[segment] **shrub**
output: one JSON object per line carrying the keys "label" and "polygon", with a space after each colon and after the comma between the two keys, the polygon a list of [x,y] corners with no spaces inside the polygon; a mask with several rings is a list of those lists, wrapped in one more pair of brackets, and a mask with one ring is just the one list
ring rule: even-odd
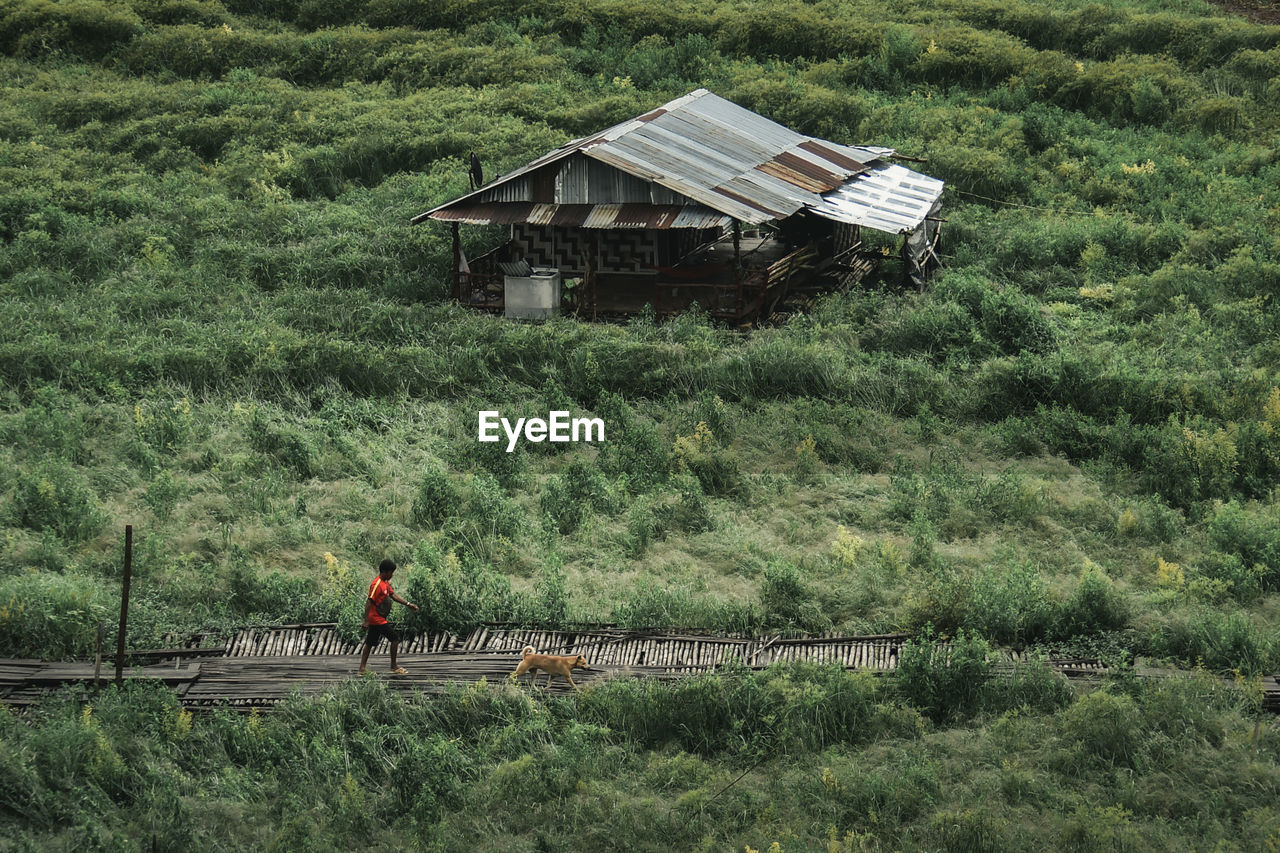
{"label": "shrub", "polygon": [[183,399],[172,403],[149,405],[137,404],[134,408],[134,421],[138,440],[156,451],[172,454],[186,442],[193,432],[194,418],[190,401]]}
{"label": "shrub", "polygon": [[436,822],[444,811],[455,809],[460,805],[465,783],[476,775],[475,759],[455,741],[439,733],[431,733],[422,739],[412,738],[405,742],[391,772],[387,775],[396,812],[407,813],[418,826],[430,826]]}
{"label": "shrub", "polygon": [[1052,713],[1069,705],[1075,695],[1075,689],[1063,674],[1053,669],[1044,657],[1038,656],[1025,663],[1016,664],[1011,671],[992,677],[986,684],[981,701],[982,708],[990,713],[1000,713],[1012,710],[1036,713]]}
{"label": "shrub", "polygon": [[992,815],[985,806],[977,809],[946,810],[933,815],[929,821],[927,838],[941,850],[971,853],[998,853],[1020,845],[1013,842],[1008,820]]}
{"label": "shrub", "polygon": [[613,603],[607,617],[609,621],[634,629],[678,626],[731,633],[754,633],[759,631],[764,620],[759,610],[752,605],[736,602],[722,602],[707,596],[705,592],[678,585],[658,585],[643,579],[620,600]]}
{"label": "shrub", "polygon": [[1080,698],[1062,714],[1062,726],[1064,734],[1071,746],[1087,758],[1101,761],[1107,764],[1133,767],[1139,756],[1142,743],[1145,738],[1140,711],[1132,699],[1102,689]]}
{"label": "shrub", "polygon": [[272,423],[259,409],[255,408],[246,429],[250,446],[256,451],[283,465],[305,480],[316,475],[316,452],[310,440],[295,428]]}
{"label": "shrub", "polygon": [[21,478],[17,485],[13,502],[13,513],[18,524],[36,531],[52,531],[65,541],[82,541],[96,534],[107,522],[99,508],[96,495],[78,473],[63,463],[50,461],[41,464],[29,475]]}
{"label": "shrub", "polygon": [[431,631],[448,631],[458,634],[468,632],[484,621],[504,621],[512,619],[518,611],[516,596],[511,589],[509,580],[483,564],[464,566],[454,553],[442,554],[433,544],[423,541],[416,546],[404,583],[404,598],[419,605],[418,613],[406,612],[402,617],[405,628],[410,632]]}
{"label": "shrub", "polygon": [[640,494],[665,483],[669,477],[672,465],[671,451],[653,425],[638,420],[628,404],[619,396],[605,391],[596,407],[596,412],[610,427],[610,437],[601,448],[597,461],[601,470],[612,476],[625,475],[628,488]]}
{"label": "shrub", "polygon": [[720,496],[740,495],[745,488],[736,460],[731,451],[717,447],[713,434],[705,422],[699,422],[691,434],[678,436],[673,447],[674,469],[678,471],[687,471],[695,476],[706,494]]}
{"label": "shrub", "polygon": [[1029,561],[1009,563],[998,569],[991,569],[980,573],[973,587],[973,617],[967,625],[995,642],[1020,648],[1044,639],[1052,631],[1054,615],[1053,603],[1047,586],[1036,566]]}
{"label": "shrub", "polygon": [[689,533],[699,533],[714,529],[714,518],[699,481],[690,474],[679,474],[672,478],[672,485],[675,490],[675,501],[668,500],[658,504],[656,509],[660,526],[664,528],[671,527]]}
{"label": "shrub", "polygon": [[812,629],[829,623],[818,608],[812,590],[803,581],[799,571],[791,562],[775,561],[765,566],[760,594],[766,617],[771,624],[781,627]]}
{"label": "shrub", "polygon": [[583,693],[578,700],[582,716],[650,749],[668,744],[703,755],[750,750],[783,752],[820,749],[833,744],[864,742],[895,726],[895,721],[883,719],[876,704],[880,689],[876,678],[831,667],[789,666],[754,672],[731,668],[726,672],[667,682],[618,679]]}
{"label": "shrub", "polygon": [[429,468],[420,481],[411,506],[411,519],[414,524],[421,527],[439,525],[447,519],[457,515],[461,506],[461,495],[446,471],[436,465]]}
{"label": "shrub", "polygon": [[325,565],[325,573],[320,586],[320,603],[325,619],[337,622],[336,631],[349,642],[358,642],[366,610],[368,587],[373,577],[364,578],[348,563],[342,562],[330,552],[325,552],[323,558]]}
{"label": "shrub", "polygon": [[612,492],[606,479],[596,466],[582,459],[574,459],[565,467],[560,475],[551,477],[548,481],[540,501],[541,510],[552,522],[560,534],[567,535],[573,533],[595,510],[610,514],[615,508]]}
{"label": "shrub", "polygon": [[[499,537],[514,539],[523,528],[524,513],[516,503],[504,493],[497,480],[486,471],[479,471],[472,477],[469,492],[464,504],[464,513],[459,519],[461,526],[460,534],[469,537],[478,535],[481,539]],[[469,538],[469,546],[474,552],[481,543]]]}
{"label": "shrub", "polygon": [[920,636],[904,644],[893,677],[894,684],[903,697],[936,722],[964,717],[978,708],[986,684],[992,673],[993,662],[990,645],[977,635],[962,629],[949,644],[941,643],[930,625]]}
{"label": "shrub", "polygon": [[555,628],[562,627],[567,621],[569,610],[569,597],[565,573],[558,561],[547,564],[540,572],[536,582],[531,606],[523,616],[523,621]]}
{"label": "shrub", "polygon": [[1273,590],[1280,589],[1280,520],[1274,513],[1261,509],[1248,510],[1235,500],[1215,507],[1208,524],[1209,539],[1216,548],[1225,553],[1237,556],[1245,567],[1257,567],[1258,580],[1264,589]]}
{"label": "shrub", "polygon": [[1235,555],[1210,553],[1196,562],[1193,573],[1185,580],[1187,593],[1192,598],[1211,603],[1217,603],[1229,598],[1241,602],[1254,602],[1262,593],[1268,574],[1266,567],[1256,563],[1251,566]]}
{"label": "shrub", "polygon": [[1203,744],[1219,749],[1225,741],[1230,712],[1247,706],[1250,701],[1238,686],[1201,671],[1195,674],[1153,679],[1144,684],[1139,699],[1147,726],[1171,738],[1170,753],[1179,753]]}
{"label": "shrub", "polygon": [[666,532],[653,505],[647,500],[642,499],[632,504],[626,515],[626,536],[624,542],[627,553],[634,558],[641,557],[651,544],[664,538]]}
{"label": "shrub", "polygon": [[275,570],[269,574],[249,565],[247,561],[233,553],[231,561],[229,582],[230,594],[226,603],[232,612],[243,617],[253,617],[258,621],[310,622],[322,618],[323,612],[322,600],[317,594],[316,584],[311,578],[286,576]]}
{"label": "shrub", "polygon": [[[0,654],[6,657],[56,659],[89,657],[94,652],[98,621],[106,621],[109,626],[113,607],[118,614],[118,602],[113,603],[99,581],[80,575],[31,572],[0,579]],[[103,639],[106,646],[113,642],[109,636]]]}
{"label": "shrub", "polygon": [[971,341],[985,339],[997,353],[1014,354],[1023,351],[1042,353],[1056,350],[1056,333],[1044,313],[1036,302],[1011,289],[995,289],[982,279],[970,274],[953,274],[940,280],[936,293],[938,298],[950,298],[969,314],[972,331],[968,333]]}
{"label": "shrub", "polygon": [[93,0],[74,0],[70,2],[50,2],[46,0],[22,0],[18,3],[8,4],[0,21],[0,43],[6,52],[14,55],[36,57],[48,51],[65,51],[92,59],[101,58],[122,43],[126,43],[141,30],[141,20],[131,9]]}
{"label": "shrub", "polygon": [[1062,637],[1067,638],[1078,635],[1123,629],[1128,623],[1130,608],[1129,602],[1100,567],[1090,562],[1081,573],[1079,584],[1070,598],[1062,605],[1058,619],[1057,633]]}
{"label": "shrub", "polygon": [[1151,639],[1151,652],[1155,655],[1175,658],[1188,665],[1202,665],[1214,672],[1236,671],[1248,675],[1265,672],[1276,664],[1275,640],[1262,634],[1247,616],[1238,612],[1224,614],[1203,607],[1187,617],[1180,617],[1163,625]]}
{"label": "shrub", "polygon": [[472,462],[476,470],[489,473],[504,488],[510,490],[521,484],[527,474],[528,462],[523,442],[518,443],[515,449],[507,453],[507,441],[504,435],[498,442],[481,442],[468,440],[464,446],[463,455]]}
{"label": "shrub", "polygon": [[26,446],[66,460],[75,465],[83,465],[89,461],[89,454],[85,444],[85,425],[76,398],[52,386],[43,386],[33,392],[31,400],[22,413],[21,421],[5,432],[5,441],[16,446]]}
{"label": "shrub", "polygon": [[1066,823],[1061,839],[1064,850],[1085,852],[1103,850],[1126,851],[1143,849],[1148,843],[1144,832],[1130,820],[1131,813],[1120,805],[1105,806],[1099,805],[1086,806],[1081,804]]}
{"label": "shrub", "polygon": [[168,520],[183,494],[183,489],[174,479],[171,472],[166,470],[159,473],[148,487],[144,495],[144,499],[159,521],[163,522]]}

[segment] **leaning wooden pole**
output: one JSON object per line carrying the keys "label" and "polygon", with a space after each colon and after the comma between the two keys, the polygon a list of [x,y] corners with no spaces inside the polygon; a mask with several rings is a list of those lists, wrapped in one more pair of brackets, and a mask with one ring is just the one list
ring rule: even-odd
{"label": "leaning wooden pole", "polygon": [[122,589],[121,610],[117,643],[115,678],[117,685],[122,684],[125,652],[128,608],[131,582],[132,546],[133,533],[132,525],[126,525],[125,534],[124,568]]}

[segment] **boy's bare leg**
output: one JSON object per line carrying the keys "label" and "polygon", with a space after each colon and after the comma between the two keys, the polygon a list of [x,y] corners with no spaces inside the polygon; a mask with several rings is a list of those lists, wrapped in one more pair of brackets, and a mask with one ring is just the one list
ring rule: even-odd
{"label": "boy's bare leg", "polygon": [[[372,648],[368,643],[364,644],[360,663],[358,671],[359,674],[365,674],[368,659]],[[394,659],[394,650],[393,652],[393,661]]]}

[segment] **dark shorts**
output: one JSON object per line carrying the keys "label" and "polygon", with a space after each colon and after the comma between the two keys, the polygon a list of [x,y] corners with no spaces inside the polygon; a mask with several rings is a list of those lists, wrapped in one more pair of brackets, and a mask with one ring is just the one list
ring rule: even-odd
{"label": "dark shorts", "polygon": [[367,629],[365,640],[365,645],[370,646],[375,646],[381,637],[385,636],[392,644],[399,643],[400,637],[398,633],[390,623],[378,625],[370,625]]}

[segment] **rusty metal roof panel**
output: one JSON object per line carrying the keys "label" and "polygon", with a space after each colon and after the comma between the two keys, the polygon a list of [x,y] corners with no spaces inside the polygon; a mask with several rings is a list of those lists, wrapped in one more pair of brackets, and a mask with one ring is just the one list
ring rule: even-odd
{"label": "rusty metal roof panel", "polygon": [[644,204],[601,204],[593,206],[591,213],[582,221],[582,227],[604,229],[612,228],[663,229],[670,228],[678,210]]}
{"label": "rusty metal roof panel", "polygon": [[747,195],[752,200],[766,206],[777,213],[779,218],[791,215],[803,207],[820,202],[820,196],[779,178],[754,169],[744,174],[736,177],[726,184],[732,188]]}
{"label": "rusty metal roof panel", "polygon": [[830,173],[817,170],[807,163],[795,163],[786,159],[788,154],[784,152],[775,159],[754,167],[759,171],[785,181],[806,191],[816,193],[826,192],[843,185],[844,180],[834,176]]}
{"label": "rusty metal roof panel", "polygon": [[472,202],[467,204],[454,204],[438,212],[434,219],[477,225],[509,224],[524,223],[541,226],[659,230],[674,228],[710,228],[730,225],[733,218],[701,205],[657,205],[645,203],[581,204],[542,204],[490,202]]}
{"label": "rusty metal roof panel", "polygon": [[488,203],[472,201],[465,203],[454,203],[432,213],[431,218],[443,221],[449,221],[475,225],[510,224],[527,221],[535,205],[529,203],[507,202],[492,202]]}

